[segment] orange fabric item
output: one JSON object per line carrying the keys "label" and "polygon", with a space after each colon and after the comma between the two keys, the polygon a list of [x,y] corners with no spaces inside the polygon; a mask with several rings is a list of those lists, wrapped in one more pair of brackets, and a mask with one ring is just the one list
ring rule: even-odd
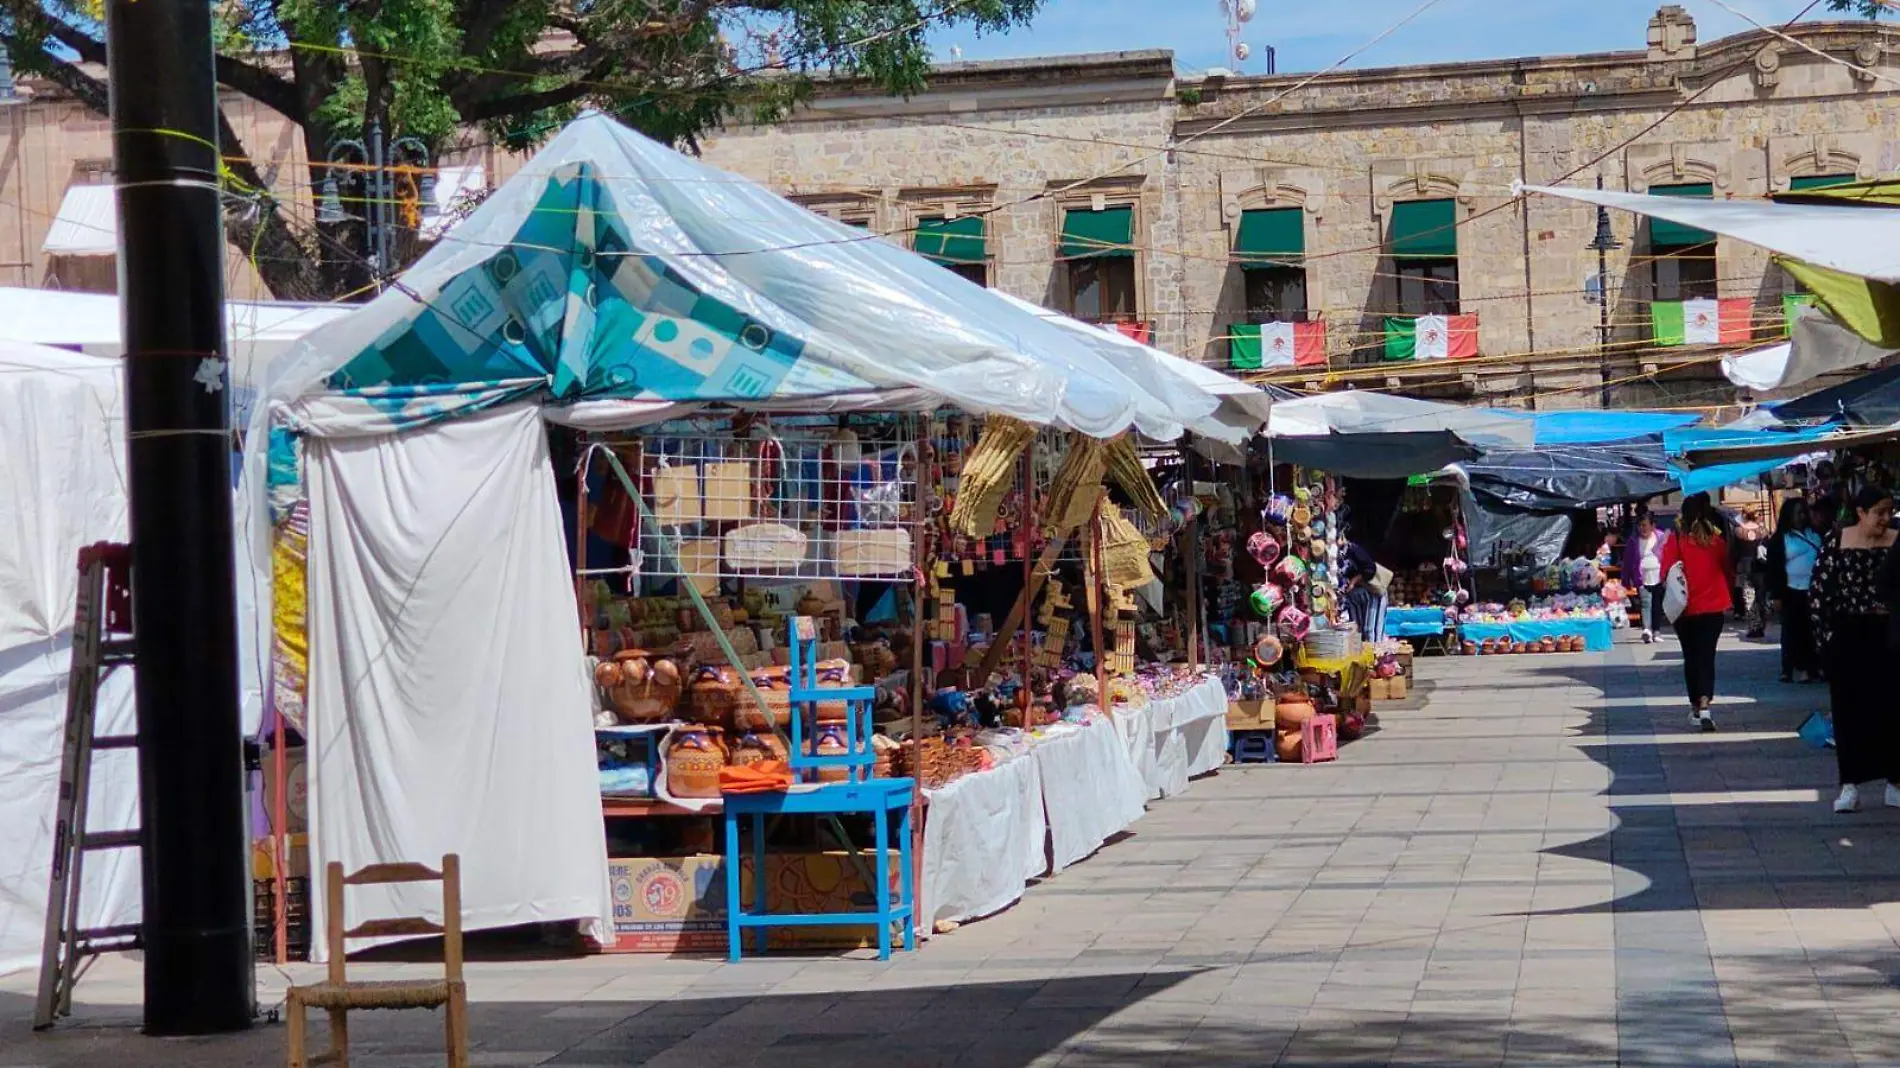
{"label": "orange fabric item", "polygon": [[719,787],[722,794],[744,794],[788,791],[796,780],[787,762],[772,760],[749,766],[729,766],[721,770],[719,776]]}

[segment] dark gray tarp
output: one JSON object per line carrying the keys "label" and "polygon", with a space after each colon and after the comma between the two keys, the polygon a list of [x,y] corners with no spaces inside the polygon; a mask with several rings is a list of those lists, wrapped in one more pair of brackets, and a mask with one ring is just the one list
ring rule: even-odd
{"label": "dark gray tarp", "polygon": [[1536,514],[1513,510],[1505,511],[1495,510],[1481,501],[1466,487],[1460,487],[1460,501],[1466,525],[1468,558],[1473,567],[1491,567],[1501,551],[1507,548],[1527,549],[1535,566],[1547,566],[1559,558],[1571,532],[1572,520],[1567,514]]}
{"label": "dark gray tarp", "polygon": [[1275,464],[1288,463],[1342,477],[1373,479],[1402,478],[1438,470],[1449,464],[1478,459],[1480,451],[1449,430],[1387,433],[1332,433],[1256,439],[1256,448],[1263,454],[1270,454]]}
{"label": "dark gray tarp", "polygon": [[1900,421],[1900,365],[1865,374],[1852,380],[1772,407],[1773,415],[1785,422],[1805,422],[1839,417],[1851,426],[1884,427]]}
{"label": "dark gray tarp", "polygon": [[1667,462],[1660,434],[1619,442],[1545,446],[1534,450],[1487,450],[1476,460],[1462,465],[1473,495],[1488,509],[1549,514],[1642,500],[1674,491],[1679,481]]}

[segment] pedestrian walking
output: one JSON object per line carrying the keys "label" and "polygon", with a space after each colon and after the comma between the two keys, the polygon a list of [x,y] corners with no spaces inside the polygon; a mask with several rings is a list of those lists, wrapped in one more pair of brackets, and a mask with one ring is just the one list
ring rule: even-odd
{"label": "pedestrian walking", "polygon": [[1746,638],[1764,637],[1769,617],[1766,558],[1768,534],[1752,509],[1744,511],[1734,530],[1731,545],[1734,572],[1738,585],[1736,596],[1738,610],[1747,625]]}
{"label": "pedestrian walking", "polygon": [[1626,540],[1622,574],[1626,580],[1636,584],[1642,628],[1642,638],[1645,643],[1653,642],[1657,631],[1666,620],[1662,611],[1663,584],[1662,549],[1667,537],[1656,525],[1653,516],[1646,512],[1637,519],[1636,528]]}
{"label": "pedestrian walking", "polygon": [[1785,502],[1781,510],[1776,532],[1768,544],[1766,570],[1769,595],[1779,607],[1782,682],[1792,682],[1799,671],[1807,682],[1819,682],[1821,671],[1813,631],[1810,601],[1811,576],[1824,546],[1823,537],[1812,528],[1808,507],[1803,500],[1796,498]]}
{"label": "pedestrian walking", "polygon": [[1734,578],[1729,546],[1720,526],[1720,518],[1706,493],[1698,493],[1684,499],[1674,535],[1663,545],[1661,563],[1665,580],[1677,563],[1682,565],[1688,593],[1686,606],[1674,622],[1683,657],[1685,681],[1691,706],[1690,724],[1708,733],[1716,730],[1710,707],[1714,698],[1716,649],[1727,614],[1734,606]]}
{"label": "pedestrian walking", "polygon": [[1853,498],[1854,520],[1827,541],[1812,574],[1810,596],[1816,639],[1820,646],[1829,684],[1840,791],[1833,807],[1838,814],[1859,811],[1861,784],[1885,779],[1884,802],[1900,808],[1900,729],[1892,712],[1886,659],[1893,654],[1893,608],[1900,590],[1900,561],[1894,560],[1893,497],[1887,490],[1870,486],[1862,488]]}

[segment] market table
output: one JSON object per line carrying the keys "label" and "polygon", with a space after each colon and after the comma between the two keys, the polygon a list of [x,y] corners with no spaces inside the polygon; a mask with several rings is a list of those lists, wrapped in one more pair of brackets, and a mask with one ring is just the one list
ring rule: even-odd
{"label": "market table", "polygon": [[1111,837],[1133,824],[1145,811],[1146,788],[1113,720],[1102,716],[1083,727],[1064,725],[1053,728],[1057,732],[1040,740],[1030,755],[1039,765],[1051,847],[1051,871],[1058,872],[1091,854]]}
{"label": "market table", "polygon": [[1507,637],[1514,642],[1531,642],[1547,637],[1582,636],[1585,640],[1585,650],[1591,652],[1608,652],[1613,646],[1613,628],[1607,616],[1593,616],[1551,620],[1518,620],[1507,623],[1465,622],[1458,627],[1463,641],[1476,642]]}
{"label": "market table", "polygon": [[1228,741],[1225,718],[1228,700],[1219,678],[1207,677],[1177,695],[1152,699],[1138,708],[1119,707],[1113,715],[1121,740],[1146,788],[1146,796],[1149,800],[1178,795],[1186,790],[1188,780],[1223,765]]}
{"label": "market table", "polygon": [[1387,638],[1402,639],[1442,636],[1449,626],[1444,608],[1420,606],[1416,607],[1391,607],[1386,610],[1383,635]]}
{"label": "market table", "polygon": [[923,928],[927,933],[940,921],[962,921],[982,917],[1003,909],[1021,897],[1029,881],[1047,872],[1047,829],[1040,764],[1029,753],[988,770],[964,776],[940,788],[926,791],[920,908]]}

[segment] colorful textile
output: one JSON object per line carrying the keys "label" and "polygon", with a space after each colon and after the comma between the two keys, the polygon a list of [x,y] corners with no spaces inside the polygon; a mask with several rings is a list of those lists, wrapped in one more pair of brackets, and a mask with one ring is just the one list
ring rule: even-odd
{"label": "colorful textile", "polygon": [[1428,315],[1411,318],[1386,318],[1385,323],[1385,360],[1398,361],[1471,358],[1477,355],[1477,320],[1474,314],[1460,315]]}
{"label": "colorful textile", "polygon": [[299,500],[274,529],[272,551],[273,594],[272,598],[271,699],[278,715],[297,729],[304,730],[308,664],[307,615],[306,609],[309,508],[307,500]]}

